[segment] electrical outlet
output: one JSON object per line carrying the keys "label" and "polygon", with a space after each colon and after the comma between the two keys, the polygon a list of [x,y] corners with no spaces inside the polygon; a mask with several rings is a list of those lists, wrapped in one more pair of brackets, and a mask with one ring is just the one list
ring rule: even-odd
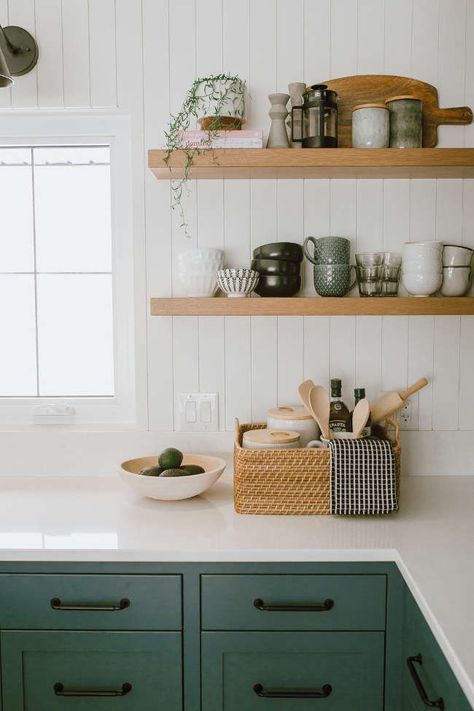
{"label": "electrical outlet", "polygon": [[400,411],[398,416],[399,418],[401,428],[407,427],[410,425],[412,416],[412,404],[410,400],[406,400],[403,407]]}
{"label": "electrical outlet", "polygon": [[218,431],[218,393],[180,393],[178,397],[179,425],[180,431],[187,432],[209,432]]}

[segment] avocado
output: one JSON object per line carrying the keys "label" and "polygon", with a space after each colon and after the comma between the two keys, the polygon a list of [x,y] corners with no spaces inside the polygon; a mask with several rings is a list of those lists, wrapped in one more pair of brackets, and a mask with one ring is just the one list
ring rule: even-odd
{"label": "avocado", "polygon": [[160,476],[163,471],[163,468],[155,465],[154,466],[150,466],[145,468],[139,472],[140,475],[149,476]]}
{"label": "avocado", "polygon": [[189,475],[188,472],[178,468],[171,468],[164,470],[160,475],[160,477],[181,477]]}
{"label": "avocado", "polygon": [[159,466],[164,469],[168,469],[179,468],[182,462],[183,458],[182,452],[174,448],[166,448],[160,455],[158,460]]}
{"label": "avocado", "polygon": [[185,471],[188,475],[192,475],[204,473],[205,471],[201,466],[192,464],[185,464],[187,465],[182,465],[181,464],[180,469]]}

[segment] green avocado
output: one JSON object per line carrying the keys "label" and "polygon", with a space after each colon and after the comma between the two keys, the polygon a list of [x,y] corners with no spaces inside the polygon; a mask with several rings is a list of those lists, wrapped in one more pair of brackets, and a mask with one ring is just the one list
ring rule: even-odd
{"label": "green avocado", "polygon": [[185,471],[179,468],[171,468],[164,470],[160,475],[160,477],[181,477],[189,475],[188,472]]}
{"label": "green avocado", "polygon": [[139,472],[140,475],[149,476],[160,476],[163,471],[163,468],[155,465],[154,466],[150,466],[145,468]]}
{"label": "green avocado", "polygon": [[184,465],[181,465],[180,469],[185,471],[188,475],[192,475],[204,473],[205,471],[201,466],[192,464],[188,464]]}
{"label": "green avocado", "polygon": [[168,469],[179,468],[182,462],[183,458],[182,452],[174,448],[166,448],[160,455],[158,460],[159,466],[164,469]]}

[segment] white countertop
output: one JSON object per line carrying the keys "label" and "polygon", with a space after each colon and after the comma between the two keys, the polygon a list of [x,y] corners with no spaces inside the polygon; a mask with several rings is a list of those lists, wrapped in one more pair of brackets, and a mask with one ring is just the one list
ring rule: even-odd
{"label": "white countertop", "polygon": [[401,513],[381,518],[362,518],[322,516],[245,516],[234,514],[231,478],[226,475],[202,497],[180,502],[161,502],[133,498],[117,478],[36,477],[28,478],[0,478],[0,561],[77,561],[180,562],[259,561],[304,562],[395,561],[429,623],[432,630],[470,702],[474,706],[474,557],[474,477],[407,477],[402,480]]}

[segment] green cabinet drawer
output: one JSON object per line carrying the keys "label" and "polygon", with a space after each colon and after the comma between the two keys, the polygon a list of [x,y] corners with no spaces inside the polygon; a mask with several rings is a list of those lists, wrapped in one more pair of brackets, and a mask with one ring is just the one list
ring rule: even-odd
{"label": "green cabinet drawer", "polygon": [[1,648],[3,671],[3,711],[109,711],[114,708],[123,711],[182,711],[181,633],[175,632],[11,632],[1,632]]}
{"label": "green cabinet drawer", "polygon": [[202,630],[213,630],[381,630],[385,629],[386,579],[384,575],[203,575],[201,579]]}
{"label": "green cabinet drawer", "polygon": [[288,632],[238,633],[207,632],[202,634],[202,711],[260,711],[265,708],[281,711],[313,711],[319,708],[330,711],[383,711],[384,664],[384,632],[349,633],[341,632],[320,632],[292,633]]}
{"label": "green cabinet drawer", "polygon": [[182,627],[181,604],[181,575],[112,575],[38,574],[32,575],[20,574],[0,575],[0,627],[4,629],[53,629],[178,630]]}
{"label": "green cabinet drawer", "polygon": [[442,698],[445,711],[466,711],[471,708],[466,699],[450,667],[432,633],[425,619],[411,593],[407,589],[404,628],[404,667],[402,679],[403,709],[410,711],[423,711],[426,707],[416,686],[413,674],[417,676],[423,686],[429,700],[434,701]]}

